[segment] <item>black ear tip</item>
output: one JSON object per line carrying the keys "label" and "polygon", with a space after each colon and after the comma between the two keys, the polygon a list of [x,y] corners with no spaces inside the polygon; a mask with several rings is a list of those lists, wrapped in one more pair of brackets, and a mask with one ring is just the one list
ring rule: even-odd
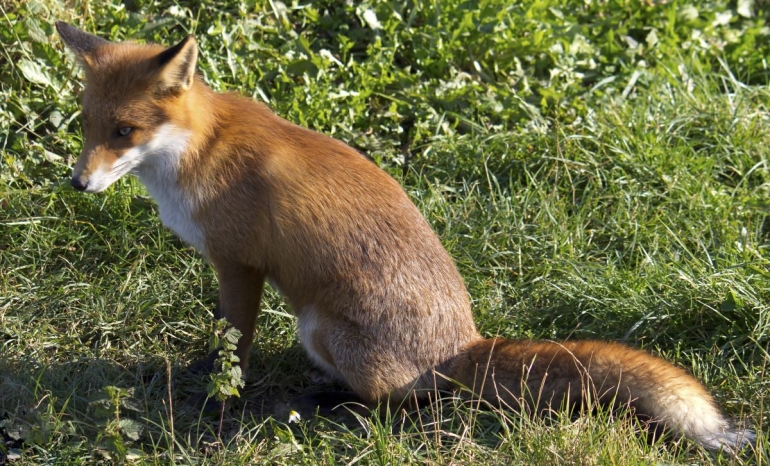
{"label": "black ear tip", "polygon": [[82,56],[93,52],[100,47],[110,42],[101,38],[83,31],[74,26],[62,21],[56,21],[55,26],[64,44],[73,52],[77,55]]}
{"label": "black ear tip", "polygon": [[55,21],[55,26],[57,30],[60,34],[65,33],[69,29],[74,28],[70,25],[62,21]]}
{"label": "black ear tip", "polygon": [[79,34],[86,34],[76,27],[63,21],[56,21],[55,26],[60,36],[64,38],[71,37],[75,37]]}

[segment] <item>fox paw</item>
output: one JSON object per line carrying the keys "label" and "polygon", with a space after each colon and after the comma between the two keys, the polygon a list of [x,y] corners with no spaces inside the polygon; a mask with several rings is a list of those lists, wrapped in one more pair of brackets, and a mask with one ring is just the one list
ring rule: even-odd
{"label": "fox paw", "polygon": [[316,368],[317,369],[312,369],[306,372],[306,377],[312,382],[316,384],[327,384],[338,383],[339,381],[331,375],[321,370]]}

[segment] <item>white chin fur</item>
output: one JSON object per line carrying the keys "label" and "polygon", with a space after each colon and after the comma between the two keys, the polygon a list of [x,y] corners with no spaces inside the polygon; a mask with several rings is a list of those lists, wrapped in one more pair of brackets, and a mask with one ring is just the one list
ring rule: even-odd
{"label": "white chin fur", "polygon": [[103,191],[119,179],[131,171],[142,159],[142,151],[137,147],[125,152],[115,165],[109,169],[105,170],[103,166],[100,166],[90,174],[85,192],[94,193]]}

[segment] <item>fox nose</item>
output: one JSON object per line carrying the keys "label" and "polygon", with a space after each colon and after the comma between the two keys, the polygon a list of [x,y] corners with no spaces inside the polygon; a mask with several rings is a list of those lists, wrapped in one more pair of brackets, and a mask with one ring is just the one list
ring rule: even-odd
{"label": "fox nose", "polygon": [[88,184],[87,180],[85,183],[79,178],[74,176],[71,180],[71,184],[73,188],[81,192],[86,190]]}

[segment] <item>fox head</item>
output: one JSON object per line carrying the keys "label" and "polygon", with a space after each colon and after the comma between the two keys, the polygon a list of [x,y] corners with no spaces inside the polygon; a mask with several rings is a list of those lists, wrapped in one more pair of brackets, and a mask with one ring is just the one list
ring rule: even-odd
{"label": "fox head", "polygon": [[197,56],[197,45],[193,35],[188,36],[175,46],[168,48],[156,45],[140,45],[128,43],[114,43],[84,32],[63,22],[57,22],[56,27],[63,42],[75,55],[87,78],[82,98],[82,117],[85,143],[74,167],[71,183],[76,190],[88,192],[101,192],[128,172],[136,173],[141,177],[142,171],[153,167],[174,165],[187,149],[190,133],[187,122],[190,117],[188,95],[191,88],[197,85],[195,71]]}

